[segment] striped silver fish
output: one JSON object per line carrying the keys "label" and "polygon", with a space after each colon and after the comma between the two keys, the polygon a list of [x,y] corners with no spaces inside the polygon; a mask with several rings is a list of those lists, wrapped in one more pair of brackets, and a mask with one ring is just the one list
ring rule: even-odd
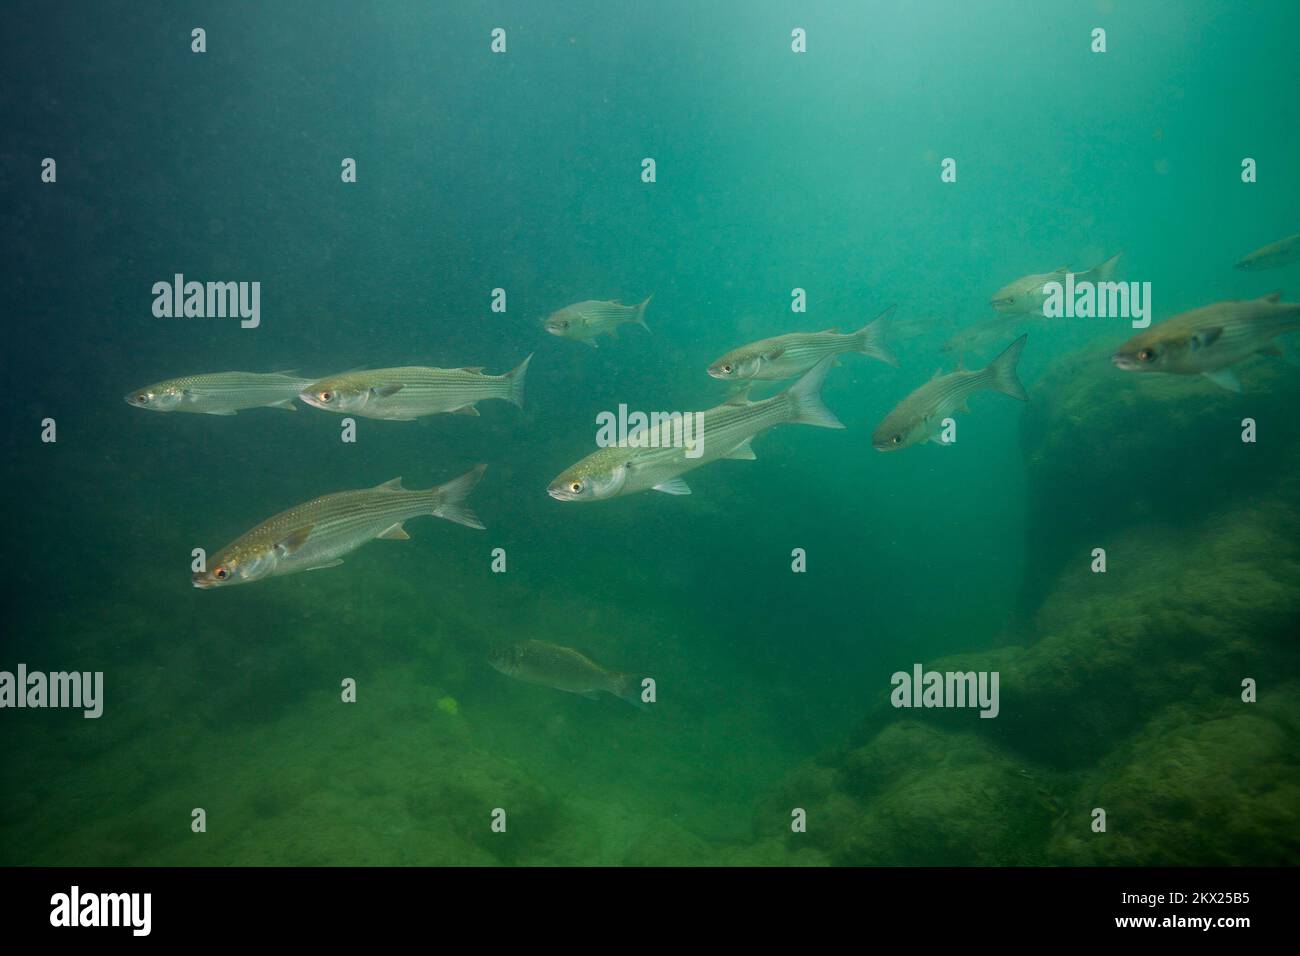
{"label": "striped silver fish", "polygon": [[483,374],[482,367],[448,369],[425,367],[404,367],[355,371],[309,383],[298,395],[307,404],[324,410],[379,419],[408,421],[423,416],[441,413],[479,415],[474,403],[488,399],[505,399],[522,408],[525,378],[531,354],[513,370],[502,375]]}
{"label": "striped silver fish", "polygon": [[858,352],[895,366],[899,363],[885,342],[888,323],[895,307],[891,306],[855,333],[839,334],[838,327],[815,333],[792,333],[759,341],[730,351],[711,363],[707,371],[710,376],[724,380],[780,380],[802,375],[824,358],[848,352]]}
{"label": "striped silver fish", "polygon": [[1259,271],[1288,265],[1300,259],[1300,234],[1296,234],[1258,249],[1239,260],[1234,267],[1246,271]]}
{"label": "striped silver fish", "polygon": [[598,347],[595,338],[605,333],[616,339],[618,327],[626,323],[635,323],[650,331],[643,316],[652,296],[637,305],[624,305],[616,301],[604,301],[588,300],[567,306],[553,313],[544,320],[543,326],[548,333],[564,338],[583,342],[594,348]]}
{"label": "striped silver fish", "polygon": [[872,445],[877,451],[894,451],[927,441],[943,444],[938,437],[944,419],[956,412],[968,412],[967,398],[974,393],[986,389],[1002,392],[1021,401],[1028,399],[1015,370],[1028,335],[1021,335],[983,369],[975,370],[958,369],[944,376],[937,370],[931,380],[915,390],[894,408],[873,432]]}
{"label": "striped silver fish", "polygon": [[1186,375],[1202,374],[1221,387],[1239,393],[1241,385],[1231,366],[1257,353],[1284,354],[1272,339],[1300,329],[1300,304],[1280,302],[1280,293],[1275,292],[1257,299],[1219,302],[1176,315],[1147,329],[1125,342],[1112,356],[1113,364],[1125,371],[1162,372]]}
{"label": "striped silver fish", "polygon": [[193,586],[204,589],[248,583],[275,576],[341,565],[343,556],[374,539],[408,539],[402,522],[417,516],[432,515],[478,529],[485,528],[464,501],[481,477],[486,465],[479,465],[467,473],[443,485],[424,490],[404,490],[399,477],[373,488],[325,495],[285,511],[265,521],[220,550],[206,562],[206,569],[191,576]]}
{"label": "striped silver fish", "polygon": [[[1068,267],[1061,267],[1051,273],[1025,276],[1010,283],[998,290],[990,299],[990,305],[1002,315],[1044,315],[1044,306],[1047,296],[1043,287],[1049,282],[1065,283],[1066,274],[1070,271]],[[1097,283],[1111,281],[1122,253],[1118,253],[1094,268],[1081,273],[1075,273],[1075,282],[1086,281]]]}
{"label": "striped silver fish", "polygon": [[232,416],[239,410],[265,406],[297,410],[293,400],[311,380],[294,376],[292,372],[262,373],[224,372],[174,378],[129,393],[123,399],[132,406],[160,412],[184,412]]}
{"label": "striped silver fish", "polygon": [[643,706],[640,681],[634,674],[604,668],[575,649],[534,640],[528,640],[493,650],[488,653],[488,662],[498,671],[518,680],[596,699],[602,691],[639,707]]}
{"label": "striped silver fish", "polygon": [[651,490],[680,495],[692,493],[680,475],[722,458],[754,460],[751,439],[765,430],[784,423],[800,423],[832,428],[845,427],[822,402],[820,390],[833,360],[828,356],[783,392],[759,401],[749,401],[743,393],[734,396],[728,403],[693,415],[702,419],[688,442],[682,416],[629,436],[627,445],[600,449],[564,471],[549,484],[548,494],[560,501],[601,500]]}

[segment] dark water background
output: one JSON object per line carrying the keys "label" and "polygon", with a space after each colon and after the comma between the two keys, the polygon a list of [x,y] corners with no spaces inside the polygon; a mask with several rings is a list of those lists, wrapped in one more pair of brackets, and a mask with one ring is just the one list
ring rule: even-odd
{"label": "dark water background", "polygon": [[[7,863],[732,863],[758,840],[754,809],[794,768],[856,729],[911,663],[1033,641],[1037,593],[1026,590],[1026,541],[1051,537],[1050,516],[1027,529],[1023,407],[1000,395],[977,396],[955,447],[875,454],[869,431],[900,398],[954,358],[938,348],[956,329],[989,316],[988,296],[1016,275],[1090,266],[1122,249],[1124,277],[1153,282],[1157,317],[1297,282],[1295,268],[1257,276],[1230,270],[1244,253],[1297,230],[1297,10],[1292,3],[812,3],[585,3],[11,5],[2,51],[6,542],[2,668],[104,670],[108,703],[98,722],[64,711],[5,711],[0,859]],[[703,372],[711,358],[746,341],[797,329],[854,328],[896,302],[898,369],[849,355],[824,392],[846,432],[786,426],[756,440],[757,462],[720,462],[692,475],[690,498],[648,494],[585,507],[548,499],[546,482],[590,450],[598,411],[710,408],[726,391]],[[503,372],[534,351],[525,409],[485,402],[481,418],[439,416],[410,423],[361,420],[359,442],[342,444],[335,415],[265,409],[227,417],[146,414],[122,403],[126,391],[172,376],[229,369],[325,374],[360,365],[481,365]],[[275,512],[320,494],[403,477],[410,488],[442,482],[481,461],[489,468],[472,501],[488,532],[416,519],[408,542],[370,544],[337,569],[209,593],[189,587],[189,550],[218,547]],[[661,700],[651,715],[511,682],[484,664],[487,648],[531,637],[657,675]],[[261,281],[262,323],[152,317],[151,285],[180,271],[189,279]],[[582,298],[640,300],[653,292],[647,323],[594,350],[545,335],[539,318]],[[1123,321],[1077,320],[1032,335],[1020,371],[1029,388],[1056,357],[1128,336]],[[509,844],[485,831],[494,806],[522,807]],[[189,833],[191,807],[209,811],[209,834]],[[359,703],[338,703],[341,678],[358,679]],[[1259,160],[1260,182],[1240,183],[1241,157]],[[1197,466],[1201,453],[1188,446],[1164,471]],[[39,183],[42,157],[58,159],[58,184]],[[957,157],[958,183],[939,183],[939,161]],[[1093,26],[1108,29],[1108,53],[1088,51]],[[790,314],[792,288],[808,289],[808,314]],[[207,29],[208,53],[190,53],[191,27]],[[508,30],[508,54],[488,52],[495,26]],[[358,183],[340,183],[341,158],[357,159]],[[808,30],[808,54],[789,51],[794,26]],[[789,572],[794,547],[808,550],[809,573]],[[1135,406],[1124,428],[1161,427]],[[44,417],[58,421],[58,443],[38,441]],[[508,290],[508,313],[489,311],[494,287]],[[509,572],[489,573],[495,547],[507,549]],[[639,180],[645,156],[657,159],[657,183]]]}

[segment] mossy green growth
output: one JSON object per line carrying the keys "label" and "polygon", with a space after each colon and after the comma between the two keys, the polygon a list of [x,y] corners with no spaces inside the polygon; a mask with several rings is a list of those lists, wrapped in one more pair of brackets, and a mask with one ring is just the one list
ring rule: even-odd
{"label": "mossy green growth", "polygon": [[460,710],[459,705],[456,699],[450,696],[444,696],[437,701],[437,708],[444,713],[454,717],[459,715]]}

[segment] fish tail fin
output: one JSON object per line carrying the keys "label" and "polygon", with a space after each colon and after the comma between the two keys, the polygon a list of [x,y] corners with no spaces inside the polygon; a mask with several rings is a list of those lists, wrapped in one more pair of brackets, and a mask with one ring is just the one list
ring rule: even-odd
{"label": "fish tail fin", "polygon": [[1121,252],[1116,254],[1097,266],[1092,271],[1093,281],[1098,282],[1106,282],[1112,279],[1116,271],[1118,263],[1123,253]]}
{"label": "fish tail fin", "polygon": [[859,352],[896,367],[899,365],[897,358],[887,344],[886,338],[896,305],[892,305],[856,333],[860,340]]}
{"label": "fish tail fin", "polygon": [[653,293],[636,306],[636,315],[633,321],[637,324],[641,325],[646,331],[650,331],[644,317],[647,306],[653,298]]}
{"label": "fish tail fin", "polygon": [[535,353],[531,353],[519,365],[503,376],[509,382],[509,391],[505,397],[519,407],[523,408],[525,376],[530,362]]}
{"label": "fish tail fin", "polygon": [[622,672],[613,672],[609,692],[640,710],[648,710],[650,705],[642,699],[641,679],[632,673]]}
{"label": "fish tail fin", "polygon": [[1023,334],[988,364],[985,370],[989,376],[989,387],[1022,401],[1027,401],[1028,396],[1017,375],[1017,365],[1027,339],[1027,334]]}
{"label": "fish tail fin", "polygon": [[801,423],[830,428],[845,428],[843,424],[823,402],[820,391],[833,360],[833,356],[829,356],[819,362],[785,391],[793,403],[791,422]]}
{"label": "fish tail fin", "polygon": [[436,503],[431,513],[435,516],[459,523],[475,529],[485,530],[485,527],[471,509],[464,502],[479,480],[487,466],[480,463],[468,472],[434,489],[436,499]]}

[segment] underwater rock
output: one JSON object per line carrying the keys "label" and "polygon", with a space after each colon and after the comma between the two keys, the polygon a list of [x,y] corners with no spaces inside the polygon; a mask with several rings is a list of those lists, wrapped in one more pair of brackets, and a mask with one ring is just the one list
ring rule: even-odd
{"label": "underwater rock", "polygon": [[[1300,723],[1300,686],[1270,686],[1258,704],[1226,703],[1208,710],[1181,704],[1166,709],[1086,777],[1071,805],[1071,827],[1058,829],[1049,851],[1054,862],[1088,865],[1243,865],[1286,866],[1300,860],[1300,781],[1295,772],[1300,753],[1297,734]],[[1106,833],[1093,833],[1089,825],[1093,807],[1106,811]]]}

